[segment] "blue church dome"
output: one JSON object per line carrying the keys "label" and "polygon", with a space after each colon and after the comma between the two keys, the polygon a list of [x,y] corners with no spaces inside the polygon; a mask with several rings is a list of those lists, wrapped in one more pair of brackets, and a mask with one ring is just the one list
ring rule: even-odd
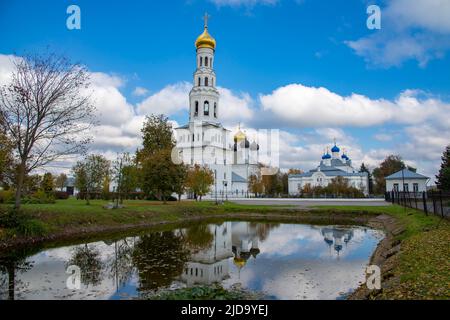
{"label": "blue church dome", "polygon": [[334,146],[331,150],[333,153],[338,152],[340,152],[340,150],[335,144]]}
{"label": "blue church dome", "polygon": [[322,156],[323,161],[324,160],[327,159],[331,159],[331,155],[328,153]]}
{"label": "blue church dome", "polygon": [[349,160],[348,156],[346,154],[342,154],[341,158],[345,160]]}

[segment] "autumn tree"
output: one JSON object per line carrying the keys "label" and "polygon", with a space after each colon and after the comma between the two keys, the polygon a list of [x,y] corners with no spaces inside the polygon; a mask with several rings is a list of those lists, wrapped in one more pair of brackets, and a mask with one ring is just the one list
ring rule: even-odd
{"label": "autumn tree", "polygon": [[406,168],[405,164],[399,155],[389,155],[386,159],[381,162],[379,166],[373,170],[373,174],[375,183],[374,190],[377,194],[383,194],[386,188],[386,184],[385,177],[386,177],[394,173]]}
{"label": "autumn tree", "polygon": [[143,182],[142,189],[147,196],[154,196],[165,203],[170,196],[174,191],[171,179],[175,173],[175,167],[171,160],[171,158],[169,150],[164,150],[147,156],[142,162],[142,168]]}
{"label": "autumn tree", "polygon": [[137,189],[138,181],[138,175],[136,163],[134,158],[128,153],[122,153],[117,156],[116,160],[112,164],[112,172],[113,178],[116,183],[116,191],[117,195],[116,200],[116,207],[123,202],[124,197],[133,192]]}
{"label": "autumn tree", "polygon": [[10,183],[8,177],[12,174],[14,159],[13,161],[12,147],[12,143],[4,133],[0,131],[0,186],[4,186],[5,184]]}
{"label": "autumn tree", "polygon": [[60,173],[55,179],[55,184],[56,188],[57,188],[61,191],[63,190],[66,185],[68,178],[66,174],[64,173]]}
{"label": "autumn tree", "polygon": [[23,193],[28,195],[36,192],[41,188],[42,184],[42,176],[37,174],[30,174],[32,175],[28,175],[24,178],[23,187]]}
{"label": "autumn tree", "polygon": [[205,166],[200,166],[196,164],[188,171],[187,178],[187,187],[194,195],[198,196],[201,202],[203,196],[210,192],[212,186],[214,182],[214,172]]}
{"label": "autumn tree", "polygon": [[168,121],[168,118],[162,115],[153,115],[147,118],[141,131],[143,136],[143,149],[139,150],[136,157],[141,173],[142,190],[149,196],[152,195],[165,202],[172,193],[178,193],[182,192],[184,188],[183,179],[185,175],[183,164],[179,164],[172,162],[172,151],[175,146],[175,141],[172,134],[172,127]]}
{"label": "autumn tree", "polygon": [[175,145],[175,141],[173,137],[172,128],[171,124],[168,122],[168,118],[163,115],[150,115],[152,116],[147,116],[142,129],[141,130],[143,141],[143,148],[137,152],[138,161],[142,160],[142,158],[153,155],[163,150],[171,150]]}
{"label": "autumn tree", "polygon": [[181,196],[186,192],[187,188],[187,180],[189,168],[188,166],[183,164],[176,165],[176,169],[175,174],[173,179],[174,183],[174,191],[178,196],[178,201],[180,202],[181,200]]}
{"label": "autumn tree", "polygon": [[450,145],[448,145],[445,150],[442,157],[442,161],[440,169],[438,175],[436,175],[436,184],[439,190],[450,191]]}
{"label": "autumn tree", "polygon": [[248,187],[251,193],[252,193],[257,197],[264,193],[264,186],[262,180],[262,178],[260,172],[255,173],[257,174],[253,174],[249,176],[248,185]]}
{"label": "autumn tree", "polygon": [[292,168],[288,170],[288,175],[292,175],[305,173],[304,172],[304,171],[300,169],[298,169]]}
{"label": "autumn tree", "polygon": [[36,54],[13,60],[14,66],[10,82],[0,88],[0,130],[6,133],[11,142],[18,161],[16,181],[15,209],[20,208],[25,177],[32,171],[60,158],[83,152],[90,139],[85,134],[92,125],[92,120],[94,109],[87,95],[83,94],[88,86],[88,73],[85,67],[79,64],[73,64],[65,58],[52,54],[40,55]]}
{"label": "autumn tree", "polygon": [[41,184],[41,188],[46,194],[50,194],[54,189],[54,179],[52,174],[48,172],[43,175]]}
{"label": "autumn tree", "polygon": [[75,186],[81,193],[85,195],[86,204],[90,205],[90,197],[92,193],[100,193],[104,185],[105,179],[109,176],[110,170],[110,162],[106,158],[101,155],[89,155],[83,160],[76,163],[72,170],[75,177]]}

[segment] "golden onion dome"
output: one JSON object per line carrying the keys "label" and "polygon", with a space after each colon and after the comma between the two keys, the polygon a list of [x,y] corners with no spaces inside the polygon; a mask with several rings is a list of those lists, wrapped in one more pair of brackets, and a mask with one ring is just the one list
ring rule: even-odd
{"label": "golden onion dome", "polygon": [[208,28],[209,27],[205,26],[204,31],[197,39],[195,43],[195,45],[197,49],[202,48],[209,48],[214,50],[216,46],[216,42],[214,38],[208,33]]}
{"label": "golden onion dome", "polygon": [[244,132],[242,132],[240,128],[240,124],[239,123],[239,128],[237,132],[234,136],[234,141],[236,142],[240,142],[246,140],[246,136]]}
{"label": "golden onion dome", "polygon": [[233,262],[239,269],[243,268],[246,264],[246,260],[242,258],[238,258],[236,256],[233,260]]}

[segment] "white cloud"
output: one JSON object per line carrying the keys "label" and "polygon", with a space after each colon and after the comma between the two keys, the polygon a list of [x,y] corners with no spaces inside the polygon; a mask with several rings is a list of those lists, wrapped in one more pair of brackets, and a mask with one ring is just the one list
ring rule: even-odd
{"label": "white cloud", "polygon": [[180,82],[175,84],[166,86],[163,89],[147,98],[142,102],[137,105],[137,109],[139,114],[143,115],[158,114],[173,115],[178,113],[181,111],[187,111],[189,107],[189,93],[192,87],[191,83],[185,82]]}
{"label": "white cloud", "polygon": [[219,109],[219,117],[225,124],[229,124],[233,126],[236,126],[238,122],[243,122],[250,121],[254,115],[254,113],[252,109],[253,101],[248,93],[243,93],[236,95],[230,90],[225,88],[219,87],[218,89],[220,94]]}
{"label": "white cloud", "polygon": [[14,68],[14,59],[17,59],[17,57],[12,55],[4,55],[0,54],[0,85],[2,84],[6,84],[11,80],[11,76]]}
{"label": "white cloud", "polygon": [[145,89],[147,88],[139,87],[139,86],[135,88],[133,92],[133,95],[139,97],[146,96],[148,94],[149,90]]}
{"label": "white cloud", "polygon": [[376,140],[384,142],[389,141],[393,140],[392,139],[392,136],[388,134],[382,133],[377,133],[379,134],[375,134],[374,137]]}
{"label": "white cloud", "polygon": [[92,101],[96,107],[97,111],[97,117],[101,124],[106,125],[119,126],[124,123],[131,120],[134,115],[134,108],[120,92],[119,87],[122,86],[123,82],[120,78],[103,73],[91,73],[91,85],[86,93],[90,95]]}
{"label": "white cloud", "polygon": [[386,17],[395,21],[399,28],[420,27],[434,32],[445,33],[450,33],[450,2],[445,0],[415,0],[413,3],[409,0],[392,0],[386,10]]}
{"label": "white cloud", "polygon": [[425,67],[430,60],[442,57],[450,48],[450,3],[449,1],[437,0],[417,0],[413,2],[406,0],[394,0],[389,2],[386,7],[382,9],[382,29],[375,31],[371,34],[354,41],[346,41],[345,43],[354,50],[356,54],[363,57],[369,65],[385,67],[399,66],[405,61],[412,59],[418,61],[420,67]]}
{"label": "white cloud", "polygon": [[440,117],[445,113],[450,114],[450,105],[432,97],[421,98],[418,91],[408,90],[401,93],[396,100],[392,101],[384,99],[371,99],[363,95],[355,94],[348,96],[341,96],[325,88],[308,87],[300,84],[291,84],[277,89],[270,94],[260,96],[261,105],[263,110],[272,113],[277,119],[281,125],[299,128],[304,127],[334,127],[344,126],[365,127],[385,124],[387,123],[418,124],[430,119],[450,123],[446,117]]}

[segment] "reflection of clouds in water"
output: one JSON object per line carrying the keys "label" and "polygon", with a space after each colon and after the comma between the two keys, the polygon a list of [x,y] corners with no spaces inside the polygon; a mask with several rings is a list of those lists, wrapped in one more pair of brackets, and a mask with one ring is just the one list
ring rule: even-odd
{"label": "reflection of clouds in water", "polygon": [[[101,272],[103,276],[100,282],[94,286],[90,285],[88,286],[81,284],[80,290],[69,290],[66,286],[66,281],[70,275],[66,273],[67,263],[71,259],[76,248],[80,248],[86,245],[82,244],[71,246],[46,250],[30,257],[26,260],[33,261],[33,268],[28,272],[16,274],[17,282],[23,284],[16,288],[17,294],[17,298],[50,300],[51,299],[108,299],[117,290],[115,280],[110,277],[104,269]],[[115,252],[114,242],[107,244],[103,242],[88,243],[88,247],[96,250],[99,254],[99,258],[104,264],[110,261],[114,258]],[[138,279],[132,276],[128,285],[136,286]],[[127,240],[134,239],[129,237]]]}
{"label": "reflection of clouds in water", "polygon": [[380,237],[380,232],[372,229],[367,229],[367,232],[359,228],[324,227],[301,225],[283,225],[270,233],[270,241],[266,241],[260,245],[261,253],[264,257],[277,257],[281,256],[287,258],[292,255],[297,255],[301,254],[313,258],[328,258],[337,256],[333,247],[329,248],[325,242],[324,237],[320,231],[324,228],[336,228],[345,232],[354,232],[351,240],[346,243],[343,240],[343,248],[339,253],[340,258],[345,258],[363,246],[368,245],[370,249]]}
{"label": "reflection of clouds in water", "polygon": [[360,264],[344,262],[338,265],[328,262],[315,263],[311,262],[298,261],[298,262],[287,264],[283,264],[278,273],[271,280],[264,282],[263,291],[269,292],[278,299],[336,299],[337,295],[344,293],[356,283],[364,280],[364,275],[362,271],[365,261],[360,261]]}
{"label": "reflection of clouds in water", "polygon": [[[265,292],[267,296],[279,299],[334,299],[351,289],[358,286],[358,282],[364,280],[364,269],[382,234],[378,231],[356,227],[328,227],[292,224],[269,225],[240,222],[229,223],[228,233],[216,238],[216,244],[223,247],[222,252],[219,256],[215,246],[204,249],[190,257],[202,261],[215,261],[216,257],[229,265],[223,269],[227,274],[223,283],[226,288],[238,282],[249,289]],[[85,246],[84,244],[46,250],[27,259],[34,262],[34,266],[30,271],[16,274],[21,284],[17,289],[17,298],[36,299],[98,299],[121,298],[124,293],[134,296],[138,294],[136,290],[142,281],[136,272],[135,261],[124,260],[123,263],[131,263],[132,273],[120,288],[117,284],[112,269],[116,254],[114,242],[97,242],[88,244],[89,248],[95,249],[99,254],[99,258],[108,267],[103,267],[101,280],[97,285],[88,287],[83,284],[81,290],[66,290],[66,281],[69,275],[65,273],[68,261],[73,257],[75,249]],[[348,242],[342,241],[342,248],[337,259],[333,241],[341,236],[347,235]],[[127,245],[131,251],[137,238],[127,238]],[[230,254],[240,258],[243,264],[234,264]],[[248,253],[255,248],[259,248],[259,254]],[[178,279],[170,277],[168,281],[174,283]],[[254,241],[263,237],[265,241]]]}

